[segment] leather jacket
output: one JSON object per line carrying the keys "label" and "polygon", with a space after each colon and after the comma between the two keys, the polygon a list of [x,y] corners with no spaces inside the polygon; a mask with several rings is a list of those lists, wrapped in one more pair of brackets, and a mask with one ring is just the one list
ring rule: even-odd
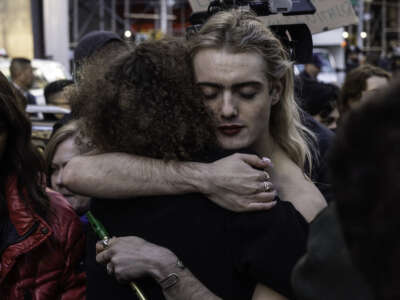
{"label": "leather jacket", "polygon": [[0,300],[53,300],[57,299],[64,300],[74,300],[85,299],[86,285],[86,276],[79,265],[83,258],[85,243],[85,237],[78,217],[65,199],[59,194],[49,189],[45,190],[50,198],[50,212],[46,221],[26,207],[19,197],[16,185],[16,178],[12,177],[7,180],[5,191],[6,202],[9,214],[8,226],[2,226],[8,228],[7,232],[2,234],[2,247],[0,247]]}

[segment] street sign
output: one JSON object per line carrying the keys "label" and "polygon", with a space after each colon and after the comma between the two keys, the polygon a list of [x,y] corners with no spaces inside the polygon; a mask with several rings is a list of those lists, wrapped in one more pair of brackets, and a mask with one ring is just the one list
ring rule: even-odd
{"label": "street sign", "polygon": [[[316,8],[316,13],[312,15],[282,16],[284,15],[272,15],[259,18],[268,26],[272,25],[295,24],[303,23],[307,24],[312,33],[317,33],[345,26],[358,23],[358,19],[354,11],[352,4],[350,0],[310,0]],[[210,3],[210,0],[189,0],[192,8],[193,12],[206,11]]]}

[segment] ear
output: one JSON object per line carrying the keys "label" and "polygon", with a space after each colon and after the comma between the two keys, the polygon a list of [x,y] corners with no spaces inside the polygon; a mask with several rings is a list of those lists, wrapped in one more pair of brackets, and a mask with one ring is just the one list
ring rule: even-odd
{"label": "ear", "polygon": [[271,98],[271,105],[275,105],[276,104],[280,101],[282,93],[283,87],[282,82],[280,81],[275,81],[272,85],[269,93]]}

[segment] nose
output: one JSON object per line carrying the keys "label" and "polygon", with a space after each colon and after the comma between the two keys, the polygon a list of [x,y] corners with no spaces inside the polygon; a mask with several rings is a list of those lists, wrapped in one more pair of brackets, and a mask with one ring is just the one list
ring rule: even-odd
{"label": "nose", "polygon": [[232,119],[238,116],[238,109],[237,104],[232,95],[231,91],[227,90],[223,93],[221,108],[220,107],[220,112],[221,118],[226,119]]}
{"label": "nose", "polygon": [[63,187],[62,177],[62,173],[61,170],[57,170],[56,172],[55,170],[55,174],[54,172],[52,178],[52,183],[59,189]]}

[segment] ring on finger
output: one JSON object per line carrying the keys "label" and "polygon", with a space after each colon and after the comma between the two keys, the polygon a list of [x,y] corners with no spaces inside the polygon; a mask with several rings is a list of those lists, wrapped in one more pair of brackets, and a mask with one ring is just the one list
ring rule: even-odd
{"label": "ring on finger", "polygon": [[272,184],[270,182],[266,181],[263,182],[264,186],[264,190],[265,192],[269,192],[271,189]]}
{"label": "ring on finger", "polygon": [[263,171],[265,181],[268,181],[270,179],[270,175],[265,171]]}

